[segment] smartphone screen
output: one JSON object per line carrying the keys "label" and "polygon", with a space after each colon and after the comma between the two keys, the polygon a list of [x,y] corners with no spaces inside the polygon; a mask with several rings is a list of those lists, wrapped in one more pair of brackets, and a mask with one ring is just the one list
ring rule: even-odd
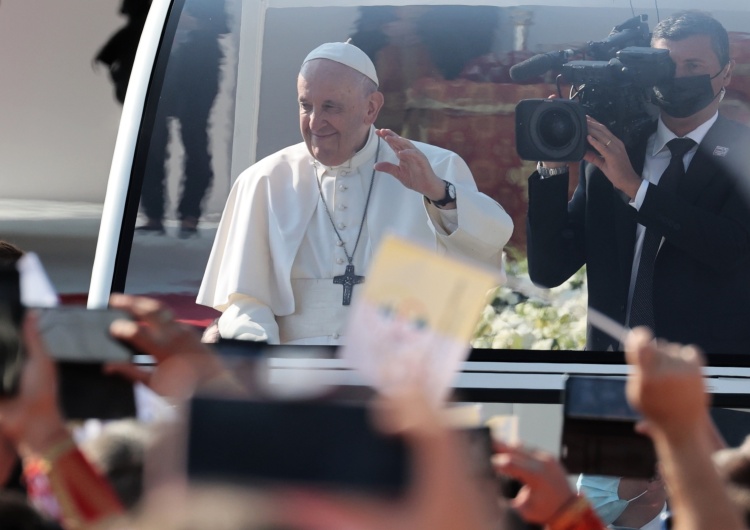
{"label": "smartphone screen", "polygon": [[21,328],[24,312],[21,302],[20,287],[20,279],[18,271],[14,265],[0,265],[0,396],[9,396],[17,393],[24,358],[21,332]]}
{"label": "smartphone screen", "polygon": [[81,306],[61,306],[52,308],[39,308],[39,329],[50,354],[56,361],[96,363],[118,361],[130,361],[134,352],[125,344],[114,338],[108,330],[114,320],[121,319],[132,320],[131,316],[123,311],[109,308],[99,309],[91,309]]}
{"label": "smartphone screen", "polygon": [[626,379],[617,377],[599,377],[571,376],[566,379],[565,390],[565,415],[578,418],[607,419],[613,420],[636,421],[641,418],[640,414],[631,407],[627,400],[625,391]]}
{"label": "smartphone screen", "polygon": [[561,446],[561,461],[570,473],[576,473],[641,478],[651,478],[656,469],[656,456],[653,444],[649,438],[635,431],[635,424],[642,416],[628,404],[625,391],[626,379],[619,377],[570,376],[565,382],[564,413]]}
{"label": "smartphone screen", "polygon": [[219,479],[242,483],[265,483],[307,485],[390,495],[399,495],[408,483],[409,464],[406,446],[402,438],[382,434],[374,428],[367,405],[324,401],[251,401],[198,397],[191,400],[188,436],[187,471],[190,478],[205,480]]}

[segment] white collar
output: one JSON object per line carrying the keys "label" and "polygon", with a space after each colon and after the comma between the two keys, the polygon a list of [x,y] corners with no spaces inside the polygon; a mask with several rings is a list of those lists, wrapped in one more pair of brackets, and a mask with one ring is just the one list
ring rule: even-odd
{"label": "white collar", "polygon": [[[663,150],[668,149],[666,146],[669,141],[678,137],[665,125],[661,117],[659,117],[651,156],[655,156]],[[705,122],[684,136],[684,138],[689,138],[700,144],[710,129],[718,118],[718,110],[714,115]]]}

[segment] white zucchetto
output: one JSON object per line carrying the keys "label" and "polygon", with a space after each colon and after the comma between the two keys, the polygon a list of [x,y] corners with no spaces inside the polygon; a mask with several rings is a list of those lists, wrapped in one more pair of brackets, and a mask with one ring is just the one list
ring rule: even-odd
{"label": "white zucchetto", "polygon": [[303,65],[309,61],[315,59],[327,59],[347,66],[361,73],[370,79],[379,87],[379,83],[374,64],[366,54],[359,48],[354,45],[347,42],[332,42],[323,44],[311,51],[303,61]]}

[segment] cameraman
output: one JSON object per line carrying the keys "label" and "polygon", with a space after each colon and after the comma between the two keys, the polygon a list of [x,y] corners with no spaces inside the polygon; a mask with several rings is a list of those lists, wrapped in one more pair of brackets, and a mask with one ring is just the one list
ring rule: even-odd
{"label": "cameraman", "polygon": [[[568,175],[567,164],[541,162],[529,179],[528,258],[530,277],[535,283],[547,287],[559,286],[583,265],[587,266],[589,305],[631,328],[643,324],[667,340],[700,345],[705,352],[746,353],[750,342],[750,209],[748,203],[750,129],[719,115],[718,108],[731,78],[734,61],[730,60],[728,34],[718,21],[701,12],[683,11],[659,23],[653,31],[651,46],[668,50],[675,67],[675,78],[653,88],[653,99],[660,111],[659,118],[644,130],[630,150],[602,124],[588,117],[588,140],[592,148],[585,155],[576,191],[567,206]],[[616,340],[589,326],[586,349],[601,351],[622,349]]]}

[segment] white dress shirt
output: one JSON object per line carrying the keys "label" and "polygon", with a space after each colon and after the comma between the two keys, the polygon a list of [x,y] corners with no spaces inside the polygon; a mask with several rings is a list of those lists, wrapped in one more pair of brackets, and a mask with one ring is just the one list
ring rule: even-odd
{"label": "white dress shirt", "polygon": [[[657,130],[650,137],[647,144],[641,184],[634,199],[629,203],[633,207],[640,210],[650,187],[658,185],[660,178],[670,163],[671,155],[667,143],[673,139],[678,138],[664,123],[660,117],[658,121]],[[628,295],[627,314],[629,319],[632,298],[640,260],[643,242],[645,235],[645,226],[637,224],[636,241]],[[684,136],[695,141],[696,145],[687,152],[682,159],[686,171],[701,142],[718,117],[718,111],[711,118],[695,129]]]}

